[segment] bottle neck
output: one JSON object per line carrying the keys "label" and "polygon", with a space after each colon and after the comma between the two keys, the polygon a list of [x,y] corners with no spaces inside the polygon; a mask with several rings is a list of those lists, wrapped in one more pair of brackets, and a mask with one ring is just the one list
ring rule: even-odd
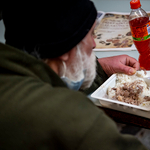
{"label": "bottle neck", "polygon": [[140,7],[139,7],[135,9],[131,9],[134,11],[139,10],[142,8]]}

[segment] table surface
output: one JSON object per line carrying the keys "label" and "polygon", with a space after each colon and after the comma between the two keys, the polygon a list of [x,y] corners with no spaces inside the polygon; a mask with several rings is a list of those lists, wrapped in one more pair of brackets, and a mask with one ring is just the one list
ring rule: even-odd
{"label": "table surface", "polygon": [[[100,101],[96,99],[94,99],[90,97],[93,102],[99,107],[103,109],[109,116],[117,122],[122,123],[130,124],[150,129],[150,112],[137,109],[134,109],[130,107],[125,107],[121,105],[111,103],[111,104],[106,102],[100,103]],[[111,12],[125,12],[129,13],[131,11],[130,6],[130,0],[92,0],[94,3],[98,11]],[[138,60],[139,55],[137,50],[133,50],[135,51],[107,51],[95,52],[98,58],[105,57],[113,56],[117,55],[126,54],[135,58]],[[141,4],[143,9],[146,11],[150,11],[150,1],[148,0],[141,0]]]}

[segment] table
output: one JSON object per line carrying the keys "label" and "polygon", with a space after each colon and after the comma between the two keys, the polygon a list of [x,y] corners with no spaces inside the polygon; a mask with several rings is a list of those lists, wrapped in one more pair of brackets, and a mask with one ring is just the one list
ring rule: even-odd
{"label": "table", "polygon": [[[127,107],[121,106],[123,105],[114,104],[110,104],[103,102],[103,104],[99,102],[99,100],[91,98],[91,99],[95,104],[98,107],[104,110],[107,115],[109,116],[115,121],[119,123],[124,123],[132,125],[139,126],[143,128],[147,128],[150,129],[150,112],[148,111],[144,111]],[[130,0],[92,0],[94,3],[98,11],[111,12],[130,12]],[[104,52],[104,51],[99,52],[95,52],[95,53],[98,58],[105,57],[113,56],[117,55],[126,54],[135,58],[138,59],[139,55],[137,50],[133,50],[135,51],[108,51]],[[150,11],[149,5],[150,7],[150,1],[148,0],[141,0],[141,4],[143,9],[146,11]]]}

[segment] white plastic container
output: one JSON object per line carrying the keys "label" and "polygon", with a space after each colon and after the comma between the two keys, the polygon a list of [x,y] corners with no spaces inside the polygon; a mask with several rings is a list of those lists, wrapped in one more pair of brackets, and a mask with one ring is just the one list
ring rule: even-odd
{"label": "white plastic container", "polygon": [[[113,103],[124,106],[124,109],[126,109],[126,107],[130,107],[132,108],[139,109],[147,111],[150,111],[150,105],[148,106],[139,106],[130,104],[116,100],[108,99],[107,92],[108,87],[111,86],[109,87],[114,87],[116,83],[116,74],[114,74],[106,80],[96,91],[91,94],[91,97],[99,100],[102,106],[107,107],[110,105],[115,104]],[[150,71],[147,71],[147,76],[150,76]]]}

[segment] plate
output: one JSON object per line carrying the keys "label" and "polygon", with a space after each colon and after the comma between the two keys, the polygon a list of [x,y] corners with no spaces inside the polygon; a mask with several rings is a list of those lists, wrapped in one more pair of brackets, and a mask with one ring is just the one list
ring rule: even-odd
{"label": "plate", "polygon": [[[116,100],[114,100],[107,98],[107,90],[109,86],[112,87],[114,87],[116,84],[116,74],[114,74],[106,80],[98,89],[91,94],[91,97],[99,100],[102,106],[111,105],[111,103],[121,105],[125,107],[129,107],[137,109],[145,110],[146,111],[150,111],[150,106],[139,106],[130,104]],[[150,71],[147,71],[147,76],[150,76]]]}

